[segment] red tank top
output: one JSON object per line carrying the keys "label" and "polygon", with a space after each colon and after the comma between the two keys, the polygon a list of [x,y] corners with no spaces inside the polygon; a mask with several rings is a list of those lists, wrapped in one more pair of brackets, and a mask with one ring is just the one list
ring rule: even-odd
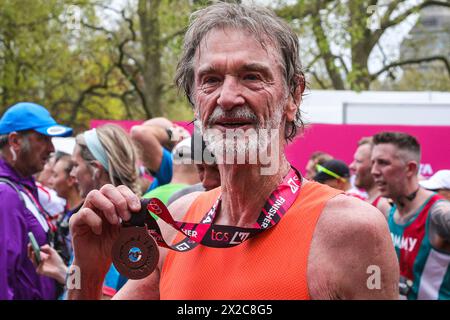
{"label": "red tank top", "polygon": [[[309,250],[316,224],[326,202],[342,192],[314,182],[305,182],[295,202],[276,226],[249,240],[237,246],[230,248],[213,248],[200,245],[193,250],[181,253],[169,250],[162,269],[160,285],[160,299],[234,299],[238,300],[251,299],[310,299],[307,281],[307,267]],[[185,216],[184,221],[198,222],[212,206],[220,192],[220,187],[200,195],[193,203]],[[177,242],[183,239],[184,235],[179,234],[176,238]]]}

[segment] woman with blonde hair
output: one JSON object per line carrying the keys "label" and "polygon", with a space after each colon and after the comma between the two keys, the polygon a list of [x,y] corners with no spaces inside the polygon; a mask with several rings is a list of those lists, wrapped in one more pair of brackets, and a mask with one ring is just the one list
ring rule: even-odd
{"label": "woman with blonde hair", "polygon": [[[123,185],[127,186],[137,194],[141,196],[141,190],[138,182],[139,176],[139,170],[137,164],[137,154],[134,146],[128,134],[119,126],[112,124],[107,124],[84,132],[76,136],[76,144],[72,158],[74,165],[70,174],[76,179],[79,187],[81,196],[84,198],[91,190],[99,189],[106,184],[113,184],[114,186]],[[41,249],[41,262],[38,266],[35,262],[31,251],[29,249],[29,255],[33,262],[37,267],[37,272],[54,278],[64,285],[67,267],[63,262],[61,258],[53,248],[46,246]],[[103,291],[104,298],[112,297],[125,283],[127,279],[120,275],[112,265],[104,282]]]}
{"label": "woman with blonde hair", "polygon": [[121,185],[125,185],[140,196],[141,192],[138,181],[139,177],[139,169],[137,165],[137,155],[133,144],[128,134],[119,126],[112,124],[106,124],[106,125],[86,131],[76,137],[76,145],[74,150],[73,159],[75,162],[75,166],[71,174],[76,178],[80,186],[80,192],[84,198],[92,189],[99,189],[104,185],[109,183],[115,186]]}

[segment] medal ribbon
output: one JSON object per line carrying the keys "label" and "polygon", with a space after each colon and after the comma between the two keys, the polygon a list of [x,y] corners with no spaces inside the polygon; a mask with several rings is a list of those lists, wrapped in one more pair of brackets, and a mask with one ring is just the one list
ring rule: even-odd
{"label": "medal ribbon", "polygon": [[47,212],[42,206],[38,200],[35,197],[30,190],[26,189],[28,188],[24,186],[23,189],[29,198],[33,203],[38,211],[45,219],[48,225],[50,230],[54,233],[57,229],[55,225],[52,223],[50,215]]}
{"label": "medal ribbon", "polygon": [[[200,223],[194,223],[175,221],[167,208],[158,198],[150,198],[147,205],[148,214],[145,220],[149,232],[155,239],[159,246],[171,249],[179,252],[191,250],[200,244],[210,247],[223,248],[232,247],[242,243],[277,224],[292,205],[299,193],[301,185],[301,176],[295,168],[292,167],[281,183],[271,194],[263,207],[257,220],[252,228],[245,228],[233,226],[213,224],[214,219],[221,204],[221,196],[219,196],[213,206],[200,221]],[[171,226],[186,235],[185,239],[174,245],[167,244],[163,238],[159,226],[151,216],[150,212],[154,214]]]}

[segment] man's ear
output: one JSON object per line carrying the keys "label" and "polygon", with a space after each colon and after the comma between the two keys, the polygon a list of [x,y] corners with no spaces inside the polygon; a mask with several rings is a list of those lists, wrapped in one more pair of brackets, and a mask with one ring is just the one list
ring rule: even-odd
{"label": "man's ear", "polygon": [[21,145],[22,141],[21,142],[22,137],[16,132],[12,132],[8,134],[8,142],[10,146],[11,147],[16,151],[20,150]]}
{"label": "man's ear", "polygon": [[305,89],[305,83],[304,76],[302,75],[298,75],[294,80],[295,85],[295,89],[293,93],[289,91],[288,103],[285,112],[287,121],[291,122],[295,120],[298,109],[300,106],[302,95]]}
{"label": "man's ear", "polygon": [[68,174],[66,178],[67,184],[70,187],[77,185],[77,182],[75,177],[69,174],[69,176]]}
{"label": "man's ear", "polygon": [[409,161],[406,166],[407,174],[409,176],[417,176],[419,172],[420,166],[416,161]]}

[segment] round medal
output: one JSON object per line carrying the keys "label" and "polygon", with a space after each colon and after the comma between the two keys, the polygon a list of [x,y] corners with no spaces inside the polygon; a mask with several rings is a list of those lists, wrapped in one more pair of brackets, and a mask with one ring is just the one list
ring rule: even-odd
{"label": "round medal", "polygon": [[116,268],[121,274],[130,279],[135,279],[135,280],[144,278],[151,274],[157,266],[159,258],[159,252],[158,247],[154,239],[147,232],[146,227],[123,227],[120,231],[119,236],[112,248],[112,257],[113,263]]}

